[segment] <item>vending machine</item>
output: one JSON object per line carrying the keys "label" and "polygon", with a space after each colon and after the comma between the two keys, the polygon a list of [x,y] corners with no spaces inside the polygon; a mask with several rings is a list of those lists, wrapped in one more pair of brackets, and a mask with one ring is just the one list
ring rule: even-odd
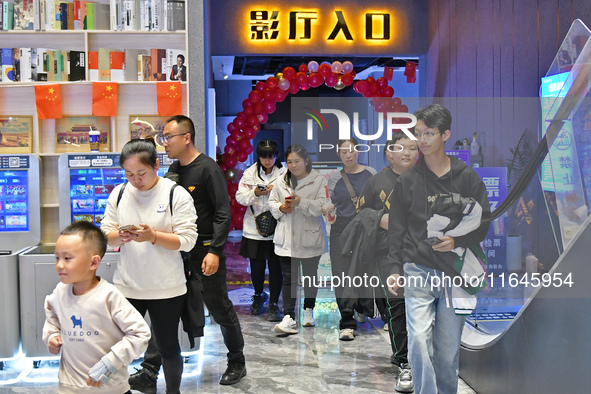
{"label": "vending machine", "polygon": [[3,367],[3,361],[15,357],[19,352],[20,338],[18,254],[26,248],[39,244],[41,238],[40,217],[40,159],[34,154],[11,154],[9,155],[0,155],[0,306],[0,369]]}

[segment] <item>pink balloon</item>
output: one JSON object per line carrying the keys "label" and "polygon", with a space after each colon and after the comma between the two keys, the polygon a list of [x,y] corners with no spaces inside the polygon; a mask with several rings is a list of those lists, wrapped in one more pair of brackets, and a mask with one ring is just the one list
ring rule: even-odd
{"label": "pink balloon", "polygon": [[291,83],[290,82],[288,79],[285,78],[278,82],[278,87],[280,90],[287,91],[289,88]]}
{"label": "pink balloon", "polygon": [[350,61],[346,61],[342,63],[344,73],[348,73],[352,71],[354,67],[354,66]]}

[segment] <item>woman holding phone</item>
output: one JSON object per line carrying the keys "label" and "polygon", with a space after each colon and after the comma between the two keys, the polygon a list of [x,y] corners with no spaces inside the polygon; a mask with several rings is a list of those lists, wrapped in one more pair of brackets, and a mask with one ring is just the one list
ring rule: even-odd
{"label": "woman holding phone", "polygon": [[196,223],[197,216],[191,196],[183,187],[176,187],[173,181],[158,176],[159,162],[153,137],[143,140],[138,139],[127,142],[121,151],[120,162],[128,182],[114,188],[109,197],[101,227],[107,238],[108,244],[113,247],[121,247],[119,259],[113,279],[113,283],[142,315],[149,311],[154,336],[158,351],[162,357],[167,393],[179,393],[183,365],[178,338],[178,326],[187,291],[184,268],[180,251],[190,251],[197,240]]}
{"label": "woman holding phone", "polygon": [[[269,195],[273,188],[272,182],[283,174],[283,167],[277,159],[279,151],[276,141],[265,139],[258,143],[256,150],[257,156],[257,162],[246,169],[240,181],[236,197],[237,202],[248,207],[244,215],[243,234],[239,255],[250,259],[251,277],[254,289],[253,302],[250,308],[252,315],[258,315],[262,313],[263,305],[268,298],[269,303],[267,321],[280,321],[278,303],[282,285],[282,271],[278,256],[274,253],[273,234],[266,236],[261,235],[257,229],[255,217],[262,213],[270,210],[269,203]],[[264,291],[265,270],[268,265],[269,273],[269,285],[270,299]]]}
{"label": "woman holding phone", "polygon": [[322,207],[327,204],[326,191],[326,179],[317,171],[312,169],[312,163],[304,147],[294,143],[285,151],[288,170],[284,176],[277,179],[269,199],[272,214],[278,221],[274,236],[275,252],[279,257],[283,273],[283,320],[273,328],[275,332],[287,334],[298,334],[295,311],[296,299],[295,294],[301,267],[303,273],[305,298],[302,325],[306,327],[314,327],[313,311],[317,292],[315,285],[318,265],[321,256],[326,250],[326,239],[322,224]]}

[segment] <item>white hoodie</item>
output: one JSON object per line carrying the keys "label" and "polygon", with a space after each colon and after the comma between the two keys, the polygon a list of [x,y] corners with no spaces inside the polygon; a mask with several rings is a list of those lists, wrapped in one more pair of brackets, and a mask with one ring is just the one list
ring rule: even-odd
{"label": "white hoodie", "polygon": [[[270,210],[268,202],[270,194],[258,196],[254,194],[257,185],[269,185],[284,174],[284,168],[278,168],[274,165],[272,171],[269,175],[265,174],[264,169],[261,167],[260,176],[257,173],[257,165],[256,163],[244,171],[243,175],[240,181],[238,190],[236,193],[236,201],[240,204],[248,207],[244,215],[243,228],[243,237],[255,240],[272,240],[274,235],[264,238],[257,232],[254,216],[263,212]],[[251,205],[254,210],[254,215],[250,207]]]}
{"label": "white hoodie", "polygon": [[[269,203],[273,216],[279,221],[274,236],[275,252],[278,256],[302,258],[307,258],[319,256],[326,252],[326,238],[322,224],[322,214],[321,207],[327,203],[327,183],[326,178],[313,168],[309,175],[299,181],[295,190],[288,186],[284,176],[277,179],[274,187],[270,194]],[[294,194],[300,197],[301,202],[292,213],[283,213],[278,209],[285,201],[285,197]]]}

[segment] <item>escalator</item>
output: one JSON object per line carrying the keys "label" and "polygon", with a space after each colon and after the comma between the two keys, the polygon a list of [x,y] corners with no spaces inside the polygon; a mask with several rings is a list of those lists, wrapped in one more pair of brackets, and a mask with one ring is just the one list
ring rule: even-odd
{"label": "escalator", "polygon": [[520,178],[505,201],[493,213],[495,231],[507,239],[509,234],[520,237],[519,269],[489,276],[489,286],[479,294],[477,308],[467,320],[463,331],[459,374],[477,393],[585,393],[591,390],[591,374],[585,370],[591,363],[591,222],[591,107],[591,31],[578,19],[572,25],[543,83],[549,82],[550,90],[556,93],[541,98],[542,128],[545,134]]}

